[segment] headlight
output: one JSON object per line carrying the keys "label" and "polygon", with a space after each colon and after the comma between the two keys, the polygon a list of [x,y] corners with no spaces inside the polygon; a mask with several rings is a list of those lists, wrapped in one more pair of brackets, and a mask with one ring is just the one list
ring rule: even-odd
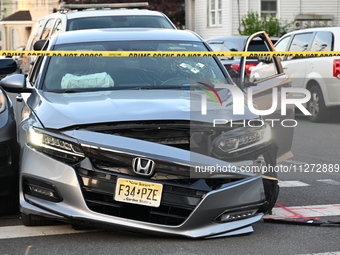
{"label": "headlight", "polygon": [[42,152],[54,158],[64,161],[68,163],[75,163],[79,161],[85,157],[80,146],[74,142],[68,141],[52,135],[44,133],[34,129],[34,128],[30,127],[28,131],[28,137],[29,145]]}
{"label": "headlight", "polygon": [[5,112],[6,106],[6,100],[5,96],[0,88],[0,112],[1,114],[4,110]]}
{"label": "headlight", "polygon": [[240,159],[239,157],[243,157],[242,159],[249,159],[256,158],[260,154],[267,150],[271,140],[271,130],[269,125],[266,124],[261,127],[245,127],[237,128],[233,130],[223,133],[214,139],[213,144],[213,152],[217,157],[227,159]]}

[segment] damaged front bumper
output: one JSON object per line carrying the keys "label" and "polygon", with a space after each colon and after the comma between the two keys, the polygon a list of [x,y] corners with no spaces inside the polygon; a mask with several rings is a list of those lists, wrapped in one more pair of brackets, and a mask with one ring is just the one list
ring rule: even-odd
{"label": "damaged front bumper", "polygon": [[[207,173],[193,177],[190,172],[197,166],[218,165],[229,165],[226,162],[180,149],[159,144],[123,137],[90,132],[84,130],[64,131],[66,136],[76,139],[84,151],[84,158],[76,164],[66,164],[28,145],[24,145],[21,166],[21,192],[20,199],[21,211],[26,214],[34,214],[70,222],[94,224],[99,227],[103,226],[138,230],[161,234],[179,235],[195,238],[212,238],[252,232],[251,224],[260,220],[264,214],[257,213],[257,209],[265,202],[265,198],[262,181],[262,176],[238,171],[220,173],[211,175]],[[145,183],[162,184],[162,193],[159,206],[149,206],[133,203],[122,202],[116,199],[116,186],[119,178]],[[154,175],[144,176],[134,172],[131,162],[135,158],[146,158],[155,162],[156,166]],[[117,166],[117,161],[126,163]]]}

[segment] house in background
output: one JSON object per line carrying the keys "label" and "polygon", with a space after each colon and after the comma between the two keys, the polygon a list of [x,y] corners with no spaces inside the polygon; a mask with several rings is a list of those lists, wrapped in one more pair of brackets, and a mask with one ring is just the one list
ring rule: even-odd
{"label": "house in background", "polygon": [[[1,50],[14,50],[26,45],[29,36],[32,28],[38,19],[43,16],[47,15],[53,12],[53,10],[59,6],[59,0],[22,0],[14,1],[2,0],[3,6],[2,4],[1,8],[6,8],[6,16],[2,18],[0,22],[1,40]],[[11,12],[10,14],[6,6],[11,6]]]}
{"label": "house in background", "polygon": [[[1,0],[0,3],[0,21],[4,18],[9,16],[9,15],[13,14],[15,7],[15,5],[12,0]],[[0,28],[0,50],[3,49],[3,45],[2,40],[4,36],[3,37],[3,32]]]}
{"label": "house in background", "polygon": [[7,17],[2,19],[0,23],[2,26],[2,34],[4,35],[2,38],[2,50],[13,50],[18,48],[24,46],[31,31],[32,21],[31,16],[29,11],[18,11]]}
{"label": "house in background", "polygon": [[340,0],[328,0],[325,2],[317,0],[185,0],[186,22],[186,28],[194,31],[206,39],[213,37],[239,35],[238,31],[241,21],[243,15],[250,11],[255,11],[259,13],[275,16],[282,21],[293,22],[292,29],[300,29],[309,27],[326,26],[340,26]]}

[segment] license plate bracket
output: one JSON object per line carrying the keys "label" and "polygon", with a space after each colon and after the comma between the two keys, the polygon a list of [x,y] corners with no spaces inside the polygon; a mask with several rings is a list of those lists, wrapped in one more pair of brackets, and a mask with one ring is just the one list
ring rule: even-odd
{"label": "license plate bracket", "polygon": [[159,207],[160,205],[162,195],[163,185],[161,184],[149,182],[133,180],[129,179],[122,178],[118,178],[117,181],[114,198],[117,201],[154,207]]}

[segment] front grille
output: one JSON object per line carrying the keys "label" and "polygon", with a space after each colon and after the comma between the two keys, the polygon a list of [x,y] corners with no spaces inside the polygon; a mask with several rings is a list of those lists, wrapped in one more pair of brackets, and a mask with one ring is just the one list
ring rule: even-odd
{"label": "front grille", "polygon": [[190,150],[190,133],[191,127],[189,121],[150,121],[128,122],[115,123],[104,125],[89,126],[87,130],[108,134],[115,135],[137,139],[141,139],[145,141],[161,144],[183,149]]}
{"label": "front grille", "polygon": [[[195,180],[191,179],[187,182],[181,182],[187,184],[177,184],[180,182],[161,182],[163,185],[163,189],[161,203],[159,207],[152,207],[126,203],[114,200],[116,183],[118,177],[128,177],[125,175],[117,175],[108,171],[96,170],[95,171],[78,168],[77,171],[83,194],[86,203],[89,209],[96,212],[108,215],[134,220],[172,226],[178,225],[184,222],[201,200],[202,198],[210,189],[207,185],[201,185],[202,180]],[[151,181],[134,177],[132,179],[143,181]]]}
{"label": "front grille", "polygon": [[[132,166],[132,161],[135,156],[124,153],[115,152],[98,148],[94,148],[83,146],[83,150],[86,156],[90,158],[93,165],[98,169],[114,172],[118,174],[125,174],[130,175],[133,173]],[[157,167],[157,173],[151,179],[170,179],[181,178],[190,176],[190,169],[189,167],[170,162],[166,162],[159,160],[154,159]]]}
{"label": "front grille", "polygon": [[0,144],[0,168],[6,167],[10,165],[11,161],[11,156],[9,146],[8,148],[7,144]]}

